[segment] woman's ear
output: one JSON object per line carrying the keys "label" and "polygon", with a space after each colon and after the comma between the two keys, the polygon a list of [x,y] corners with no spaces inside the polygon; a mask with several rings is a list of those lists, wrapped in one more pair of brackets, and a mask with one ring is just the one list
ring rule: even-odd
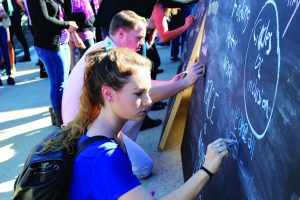
{"label": "woman's ear", "polygon": [[101,91],[102,89],[102,94],[105,101],[112,102],[113,100],[113,89],[109,86],[102,86]]}

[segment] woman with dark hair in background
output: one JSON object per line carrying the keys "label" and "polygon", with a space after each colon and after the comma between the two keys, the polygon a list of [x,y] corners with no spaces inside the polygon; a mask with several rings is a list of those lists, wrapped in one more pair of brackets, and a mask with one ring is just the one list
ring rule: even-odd
{"label": "woman with dark hair in background", "polygon": [[[73,32],[78,28],[76,22],[72,21],[63,21],[68,19],[72,12],[72,5],[71,0],[31,0],[26,2],[31,18],[34,40],[34,46],[37,52],[38,56],[43,62],[50,80],[50,98],[52,106],[50,110],[52,122],[53,125],[62,126],[61,108],[61,104],[64,85],[68,76],[70,67],[70,63],[66,62],[67,59],[65,53],[66,48],[70,48],[63,45],[65,41],[68,41],[68,34],[64,31]],[[61,35],[64,36],[61,41]]]}

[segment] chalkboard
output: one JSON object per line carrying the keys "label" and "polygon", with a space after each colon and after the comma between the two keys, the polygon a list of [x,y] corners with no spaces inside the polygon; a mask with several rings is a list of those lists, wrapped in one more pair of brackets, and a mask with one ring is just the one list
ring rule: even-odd
{"label": "chalkboard", "polygon": [[299,0],[232,0],[220,1],[212,0],[206,2],[207,14],[200,56],[207,68],[206,78],[197,83],[191,96],[191,102],[181,150],[184,176],[186,180],[199,169],[204,160],[207,145],[219,137],[238,139],[238,144],[231,149],[229,158],[223,162],[220,171],[204,188],[198,199],[235,199],[275,200],[299,199],[300,193],[300,64],[300,17]]}

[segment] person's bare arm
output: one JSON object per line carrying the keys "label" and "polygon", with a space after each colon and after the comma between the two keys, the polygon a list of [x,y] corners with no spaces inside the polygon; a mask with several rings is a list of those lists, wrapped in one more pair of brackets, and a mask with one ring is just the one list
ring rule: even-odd
{"label": "person's bare arm", "polygon": [[[191,200],[195,198],[200,192],[204,186],[208,181],[210,177],[204,170],[201,169],[193,175],[188,181],[178,188],[160,199],[164,200]],[[229,157],[229,153],[227,147],[228,142],[229,143],[233,141],[228,139],[219,138],[212,143],[208,145],[204,163],[205,164],[201,165],[213,175],[219,170],[223,158]],[[153,200],[154,198],[142,186],[138,186],[121,196],[118,200],[141,200],[139,199],[148,200]]]}
{"label": "person's bare arm", "polygon": [[71,32],[71,34],[74,40],[75,47],[82,49],[86,49],[86,47],[84,43],[80,37],[79,36],[77,32],[76,31],[72,31],[74,32]]}
{"label": "person's bare arm", "polygon": [[17,0],[17,4],[21,7],[22,11],[25,12],[26,8],[22,0]]}
{"label": "person's bare arm", "polygon": [[157,31],[160,39],[164,42],[174,39],[180,35],[189,28],[189,27],[193,21],[194,18],[191,15],[186,18],[185,23],[184,25],[178,28],[171,31],[168,30],[168,26],[166,17],[165,16],[166,8],[158,4],[155,5],[155,6],[152,14]]}
{"label": "person's bare arm", "polygon": [[142,200],[140,199],[147,200],[152,200],[155,198],[148,192],[147,192],[145,188],[141,185],[139,186],[138,186],[131,190],[126,193],[119,198],[117,199],[120,200]]}

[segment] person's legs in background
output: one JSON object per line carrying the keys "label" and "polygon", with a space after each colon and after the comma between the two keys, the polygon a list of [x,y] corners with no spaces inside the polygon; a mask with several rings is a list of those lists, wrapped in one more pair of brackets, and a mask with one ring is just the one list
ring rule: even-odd
{"label": "person's legs in background", "polygon": [[[147,51],[146,45],[143,45],[139,52],[138,53],[144,56],[149,58],[155,64],[153,65],[157,65],[156,67],[154,66],[151,72],[151,79],[156,79],[156,74],[157,74],[155,70],[157,70],[157,69],[160,64],[160,60],[158,53],[157,54],[153,53],[153,49],[150,50],[149,48]],[[140,131],[147,130],[145,129],[153,128],[162,124],[162,120],[160,119],[151,119],[147,113],[142,122],[139,127],[140,127]],[[158,56],[159,57],[157,57],[154,56]],[[155,49],[156,51],[156,48]]]}
{"label": "person's legs in background", "polygon": [[[11,76],[11,65],[9,57],[8,49],[8,45],[7,30],[5,27],[1,26],[0,27],[0,49],[1,47],[4,62],[4,66],[6,70],[6,73],[8,77],[7,82],[8,85],[15,85],[15,81]],[[0,85],[3,85],[2,81],[0,81]]]}
{"label": "person's legs in background", "polygon": [[63,88],[64,88],[69,75],[69,73],[65,73],[65,72],[70,70],[71,62],[71,57],[70,48],[68,43],[63,43],[65,44],[61,44],[60,48],[60,52],[62,57],[64,69],[64,83]]}
{"label": "person's legs in background", "polygon": [[66,77],[68,77],[70,65],[68,66],[64,66],[63,56],[62,56],[61,52],[52,51],[41,48],[35,47],[37,53],[39,57],[45,65],[46,70],[50,80],[50,99],[55,117],[55,124],[60,127],[62,125],[61,108],[61,104],[63,91],[66,79]]}
{"label": "person's legs in background", "polygon": [[[48,76],[46,70],[42,61],[38,58],[38,60],[36,64],[36,66],[39,66],[40,68],[40,78],[47,78]],[[29,22],[29,18],[28,21],[28,27],[33,37],[33,32],[32,27]]]}
{"label": "person's legs in background", "polygon": [[9,59],[11,64],[11,68],[14,72],[15,70],[15,52],[13,47],[12,40],[11,36],[10,31],[11,30],[7,29],[7,41],[8,45]]}
{"label": "person's legs in background", "polygon": [[[26,62],[31,61],[29,49],[28,44],[24,35],[23,30],[21,26],[21,15],[12,15],[11,19],[12,23],[10,27],[9,26],[11,39],[12,41],[13,35],[17,35],[16,36],[18,40],[21,44],[23,48],[24,53],[24,57],[19,60],[19,62]],[[13,42],[12,43],[13,45]]]}

